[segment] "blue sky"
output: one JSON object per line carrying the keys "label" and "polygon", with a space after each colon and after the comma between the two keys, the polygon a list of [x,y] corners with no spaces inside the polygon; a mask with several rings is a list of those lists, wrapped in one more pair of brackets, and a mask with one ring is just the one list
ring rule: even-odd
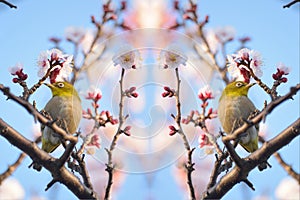
{"label": "blue sky", "polygon": [[[17,95],[21,89],[13,85],[7,69],[19,62],[23,63],[30,77],[28,81],[29,85],[35,82],[37,68],[36,61],[40,52],[53,47],[47,40],[52,36],[63,36],[65,28],[69,26],[81,26],[87,28],[93,27],[90,21],[90,15],[97,15],[101,9],[101,2],[96,0],[82,1],[77,0],[73,1],[69,0],[61,1],[56,0],[50,1],[30,1],[11,1],[18,6],[18,10],[13,10],[0,3],[0,82],[11,87]],[[265,62],[263,79],[268,83],[272,83],[271,75],[274,71],[277,63],[281,61],[292,68],[286,88],[282,86],[279,91],[283,94],[288,91],[289,86],[299,83],[299,42],[299,4],[289,9],[283,9],[282,6],[289,1],[274,0],[270,1],[262,1],[256,0],[250,1],[230,0],[226,1],[204,0],[199,2],[200,17],[209,14],[210,20],[208,27],[219,27],[229,25],[235,28],[238,36],[250,36],[253,40],[249,43],[250,47],[261,52]],[[176,184],[171,173],[172,165],[152,174],[153,184],[150,189],[147,185],[147,180],[143,174],[129,174],[125,183],[113,199],[123,200],[128,199],[149,199],[149,193],[153,199],[187,199]],[[223,199],[235,199],[247,196],[252,197],[263,193],[274,195],[274,190],[286,173],[277,164],[276,160],[271,157],[270,162],[274,167],[262,173],[255,170],[250,174],[249,178],[257,189],[255,192],[251,192],[245,185],[240,184],[227,194]],[[27,198],[32,194],[37,193],[50,199],[52,194],[59,198],[74,199],[73,195],[63,187],[57,185],[48,192],[42,192],[50,179],[49,173],[38,173],[27,168],[31,161],[27,158],[24,163],[13,176],[19,179],[26,191]],[[27,125],[32,123],[32,117],[26,114],[24,109],[12,102],[6,102],[4,95],[0,95],[0,117],[30,138],[32,127]],[[267,123],[271,124],[268,130],[270,138],[282,130],[293,121],[299,117],[299,94],[292,102],[287,102],[274,111],[271,116],[267,118]],[[4,170],[8,164],[13,162],[18,154],[17,150],[0,137],[0,146],[4,149],[0,153],[0,172]],[[299,152],[299,143],[299,137],[281,151],[283,158],[299,172],[299,157],[295,157],[295,152]],[[268,100],[268,96],[260,96],[261,92],[258,87],[249,94],[258,107],[262,108],[262,97]],[[38,107],[42,107],[51,96],[45,88],[41,88],[41,95],[32,97],[39,99]],[[233,45],[227,49],[234,51]],[[66,43],[66,50],[71,47]]]}

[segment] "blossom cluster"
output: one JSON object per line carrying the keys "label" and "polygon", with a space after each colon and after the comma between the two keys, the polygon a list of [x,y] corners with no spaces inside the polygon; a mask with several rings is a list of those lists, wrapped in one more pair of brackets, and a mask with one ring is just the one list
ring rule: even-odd
{"label": "blossom cluster", "polygon": [[123,68],[128,70],[129,69],[135,69],[141,65],[141,57],[138,51],[136,50],[131,50],[131,48],[126,46],[127,47],[123,47],[123,49],[114,56],[112,60],[113,60],[114,66],[119,66]]}
{"label": "blossom cluster", "polygon": [[289,74],[290,70],[289,67],[286,66],[282,63],[278,63],[277,68],[277,72],[273,74],[272,73],[272,78],[277,81],[283,82],[283,83],[287,82],[288,79],[285,77],[284,76]]}
{"label": "blossom cluster", "polygon": [[136,91],[136,87],[132,87],[124,91],[124,95],[128,97],[129,98],[134,97],[132,98],[137,98],[138,97],[138,93],[136,92],[134,91]]}
{"label": "blossom cluster", "polygon": [[17,63],[14,67],[10,68],[10,70],[9,70],[11,74],[11,75],[16,76],[16,77],[11,80],[15,83],[17,83],[23,81],[25,81],[28,77],[28,75],[23,72],[23,65],[21,63]]}
{"label": "blossom cluster", "polygon": [[85,111],[84,109],[83,112],[83,118],[88,119],[93,119],[97,121],[99,128],[100,126],[104,126],[108,123],[112,123],[110,124],[114,125],[118,123],[118,120],[113,118],[109,111],[102,111],[101,110],[100,115],[97,110],[100,106],[98,102],[102,97],[102,95],[101,91],[97,88],[93,88],[89,91],[88,91],[87,95],[85,98],[88,100],[92,100],[92,102],[91,104],[94,109],[94,114],[90,108],[89,108]]}
{"label": "blossom cluster", "polygon": [[64,54],[58,49],[53,48],[55,49],[48,50],[41,53],[38,58],[37,64],[40,68],[38,74],[40,77],[44,77],[45,75],[49,75],[50,79],[50,82],[53,83],[59,81],[65,81],[69,76],[72,72],[72,67],[73,55]]}
{"label": "blossom cluster", "polygon": [[177,68],[182,65],[185,66],[187,61],[187,57],[186,56],[175,49],[171,47],[172,48],[170,48],[166,50],[162,50],[159,57],[160,63],[165,69],[169,68],[173,69]]}
{"label": "blossom cluster", "polygon": [[217,111],[212,108],[209,108],[207,112],[206,110],[209,104],[209,100],[215,99],[212,90],[208,87],[210,86],[204,86],[203,88],[199,90],[198,97],[202,102],[201,104],[202,112],[200,112],[197,110],[192,110],[189,115],[185,118],[182,119],[182,123],[185,124],[194,123],[195,126],[199,126],[202,130],[199,136],[199,147],[201,148],[213,145],[211,140],[213,139],[213,136],[209,133],[208,132],[206,119],[213,119],[217,117]]}
{"label": "blossom cluster", "polygon": [[241,80],[248,83],[250,82],[250,77],[254,75],[258,77],[261,77],[263,73],[261,69],[261,67],[263,63],[260,53],[256,51],[245,48],[244,48],[240,50],[239,50],[237,54],[227,55],[228,65],[228,71],[232,77],[238,80]]}

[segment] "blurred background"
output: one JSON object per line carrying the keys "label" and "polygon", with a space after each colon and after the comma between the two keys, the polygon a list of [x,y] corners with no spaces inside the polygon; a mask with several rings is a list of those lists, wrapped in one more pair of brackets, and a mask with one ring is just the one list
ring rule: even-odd
{"label": "blurred background", "polygon": [[[117,16],[119,23],[125,23],[134,30],[128,32],[109,23],[104,27],[103,32],[111,38],[99,42],[98,51],[102,52],[105,44],[106,50],[100,60],[91,66],[87,72],[75,84],[81,95],[85,110],[90,104],[83,98],[91,84],[101,89],[103,97],[100,103],[101,109],[111,111],[114,116],[118,116],[118,80],[120,76],[120,68],[114,66],[111,59],[118,51],[125,41],[139,51],[143,60],[141,66],[136,70],[127,71],[125,78],[125,88],[136,86],[139,97],[135,99],[128,99],[125,103],[125,110],[130,116],[126,123],[132,126],[132,137],[121,137],[114,156],[117,165],[112,198],[117,200],[132,199],[158,200],[163,199],[188,199],[185,175],[181,167],[185,153],[180,137],[170,137],[168,127],[175,123],[169,115],[176,112],[173,99],[162,99],[163,86],[175,87],[175,76],[173,70],[163,70],[159,61],[160,50],[174,44],[188,57],[187,66],[181,67],[183,116],[187,116],[191,110],[200,109],[201,102],[197,99],[198,90],[207,84],[212,86],[216,97],[211,104],[215,109],[224,84],[212,71],[210,67],[198,58],[196,51],[191,50],[195,39],[193,35],[195,31],[192,25],[172,31],[166,30],[180,18],[173,8],[173,1],[169,0],[128,0],[126,10]],[[73,0],[57,1],[9,1],[18,6],[17,10],[0,3],[0,83],[10,87],[16,95],[20,95],[22,90],[18,85],[12,83],[8,69],[18,63],[23,63],[25,72],[29,74],[28,85],[34,84],[38,79],[37,59],[40,52],[55,47],[48,39],[52,37],[62,38],[61,47],[66,54],[74,54],[73,45],[64,39],[71,27],[93,32],[95,27],[91,22],[92,14],[97,19],[101,18],[105,1],[90,0],[86,1]],[[226,28],[232,31],[236,39],[248,36],[252,39],[246,46],[260,52],[264,62],[262,80],[271,86],[273,80],[271,75],[276,72],[276,64],[282,62],[291,68],[287,83],[279,87],[279,94],[285,94],[289,88],[299,82],[299,25],[299,3],[287,9],[281,8],[290,1],[245,1],[231,0],[225,1],[203,0],[196,2],[199,18],[204,19],[207,14],[210,22],[206,25],[207,31]],[[74,195],[62,185],[56,184],[46,192],[44,190],[52,177],[45,169],[39,173],[28,167],[32,160],[27,157],[17,171],[0,186],[0,199],[77,199]],[[249,175],[249,180],[253,183],[256,190],[252,192],[243,182],[237,185],[222,199],[278,199],[284,192],[288,192],[286,199],[298,199],[299,188],[272,156],[269,161],[273,168],[260,172],[255,168]],[[32,139],[39,134],[39,124],[34,124],[33,119],[23,108],[11,101],[7,101],[5,95],[0,95],[0,117],[26,137]],[[267,139],[271,139],[299,117],[299,94],[293,100],[283,103],[268,116],[265,124],[261,124],[261,133]],[[196,164],[193,176],[196,192],[200,194],[205,190],[214,160],[214,155],[206,155],[205,151],[199,148],[198,138],[200,130],[190,125],[183,126],[193,147],[197,147],[193,159]],[[108,146],[117,126],[109,126],[98,131],[101,137],[101,147],[93,156],[87,155],[88,166],[97,192],[102,193],[106,185],[107,174],[105,170],[106,154],[104,148]],[[16,161],[20,151],[0,137],[0,173],[6,170],[8,165]],[[299,137],[280,151],[282,158],[298,172],[300,171],[300,162],[299,155],[300,141]],[[29,100],[36,100],[38,109],[42,109],[51,97],[50,91],[42,86]],[[258,109],[262,109],[265,100],[270,101],[269,97],[258,87],[253,87],[249,95]],[[226,53],[233,54],[239,46],[238,39],[226,45]],[[80,128],[88,132],[91,123],[83,119]],[[218,120],[211,121],[211,130],[219,131]],[[238,153],[243,156],[247,156],[247,152],[238,146]],[[121,2],[113,0],[112,9],[120,6]],[[64,149],[60,148],[52,156],[59,156]],[[75,62],[80,63],[83,58],[79,56]],[[15,196],[5,196],[10,190]],[[189,2],[180,1],[182,7]]]}

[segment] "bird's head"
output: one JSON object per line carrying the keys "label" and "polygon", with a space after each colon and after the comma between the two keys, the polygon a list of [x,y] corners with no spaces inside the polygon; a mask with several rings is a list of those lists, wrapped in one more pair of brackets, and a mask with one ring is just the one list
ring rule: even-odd
{"label": "bird's head", "polygon": [[51,89],[53,97],[54,96],[78,96],[78,94],[76,90],[73,86],[73,85],[67,82],[56,82],[52,84],[44,83],[47,86]]}
{"label": "bird's head", "polygon": [[249,88],[256,84],[255,83],[251,83],[247,84],[246,82],[240,81],[236,81],[227,85],[223,92],[223,95],[230,96],[247,96]]}

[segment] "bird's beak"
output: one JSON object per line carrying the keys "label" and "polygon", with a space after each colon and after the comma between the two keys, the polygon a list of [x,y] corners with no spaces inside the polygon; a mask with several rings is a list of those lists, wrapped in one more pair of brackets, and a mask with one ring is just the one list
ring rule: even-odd
{"label": "bird's beak", "polygon": [[44,83],[43,84],[50,88],[53,88],[54,86],[52,84]]}
{"label": "bird's beak", "polygon": [[257,83],[250,83],[245,86],[248,88],[249,88],[255,85]]}

